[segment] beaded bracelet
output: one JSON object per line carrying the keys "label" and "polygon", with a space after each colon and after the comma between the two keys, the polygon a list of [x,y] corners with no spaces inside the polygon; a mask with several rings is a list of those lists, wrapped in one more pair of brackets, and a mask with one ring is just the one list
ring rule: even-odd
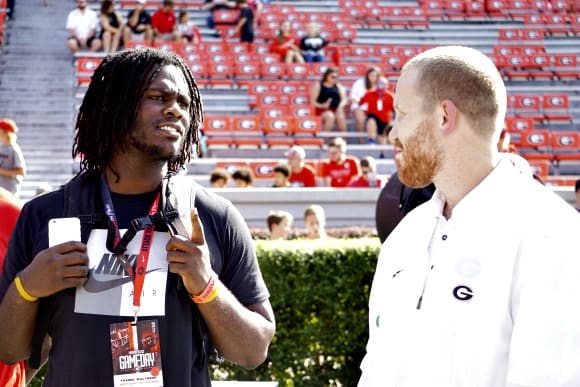
{"label": "beaded bracelet", "polygon": [[24,288],[21,279],[19,275],[17,275],[14,280],[15,286],[20,296],[27,301],[32,302],[38,301],[38,297],[35,297],[29,294]]}
{"label": "beaded bracelet", "polygon": [[191,295],[191,299],[198,304],[203,304],[208,303],[212,301],[217,297],[219,288],[216,284],[214,277],[212,276],[208,282],[206,286],[202,292],[198,296]]}

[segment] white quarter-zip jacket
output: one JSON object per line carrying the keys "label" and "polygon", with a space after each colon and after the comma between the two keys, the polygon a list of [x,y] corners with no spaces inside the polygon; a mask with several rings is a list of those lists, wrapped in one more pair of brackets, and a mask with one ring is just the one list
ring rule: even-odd
{"label": "white quarter-zip jacket", "polygon": [[432,199],[408,214],[386,240],[380,254],[369,300],[369,338],[366,355],[361,365],[362,373],[360,387],[580,387],[580,216],[570,205],[516,168],[507,160],[502,160],[485,179],[457,204],[449,221],[442,216],[444,201],[437,190]]}

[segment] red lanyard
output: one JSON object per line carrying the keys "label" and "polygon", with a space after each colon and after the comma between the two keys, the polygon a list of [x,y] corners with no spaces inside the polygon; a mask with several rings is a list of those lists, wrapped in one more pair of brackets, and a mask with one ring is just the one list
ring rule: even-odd
{"label": "red lanyard", "polygon": [[[133,305],[137,314],[140,304],[142,292],[151,246],[153,239],[154,229],[154,225],[151,224],[144,227],[139,256],[137,260],[133,280],[134,286],[133,301]],[[157,212],[160,196],[159,192],[157,195],[149,211],[149,215],[153,215]]]}
{"label": "red lanyard", "polygon": [[[107,246],[110,250],[114,252],[116,258],[120,260],[125,268],[128,274],[133,277],[134,292],[133,293],[133,307],[135,311],[135,321],[137,318],[146,272],[154,231],[154,225],[147,219],[148,221],[143,228],[143,235],[139,255],[135,264],[134,270],[123,255],[127,245],[134,236],[137,229],[134,224],[136,220],[141,226],[143,218],[133,220],[130,230],[129,228],[123,238],[121,238],[112,200],[104,174],[101,176],[101,194],[106,214],[108,217],[114,229],[114,237],[111,241],[113,246]],[[159,191],[149,210],[148,215],[151,216],[157,214],[160,198]]]}

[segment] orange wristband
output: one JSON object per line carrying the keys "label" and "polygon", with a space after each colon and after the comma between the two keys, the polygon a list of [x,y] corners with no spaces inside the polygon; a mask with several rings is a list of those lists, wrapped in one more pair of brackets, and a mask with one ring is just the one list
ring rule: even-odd
{"label": "orange wristband", "polygon": [[218,293],[218,287],[213,276],[212,276],[206,285],[204,289],[198,296],[190,295],[193,302],[199,304],[203,304],[208,303],[212,301],[217,297]]}

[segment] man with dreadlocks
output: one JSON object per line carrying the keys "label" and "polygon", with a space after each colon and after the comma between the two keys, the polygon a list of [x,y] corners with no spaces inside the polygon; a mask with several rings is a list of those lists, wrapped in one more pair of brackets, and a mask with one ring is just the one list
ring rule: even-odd
{"label": "man with dreadlocks", "polygon": [[[31,363],[36,363],[38,349],[47,335],[53,341],[44,386],[76,386],[91,387],[161,385],[174,387],[211,386],[207,364],[213,347],[225,358],[248,368],[255,368],[264,361],[275,330],[274,317],[249,233],[241,215],[230,203],[175,172],[189,161],[191,148],[198,148],[202,109],[199,90],[187,66],[174,54],[148,48],[120,52],[106,57],[95,72],[77,116],[74,156],[81,155],[81,172],[62,188],[34,199],[25,205],[10,242],[0,284],[0,360],[10,363],[29,358]],[[60,240],[49,243],[49,220],[64,217],[80,218],[81,241],[69,241],[73,234],[56,235]]]}

